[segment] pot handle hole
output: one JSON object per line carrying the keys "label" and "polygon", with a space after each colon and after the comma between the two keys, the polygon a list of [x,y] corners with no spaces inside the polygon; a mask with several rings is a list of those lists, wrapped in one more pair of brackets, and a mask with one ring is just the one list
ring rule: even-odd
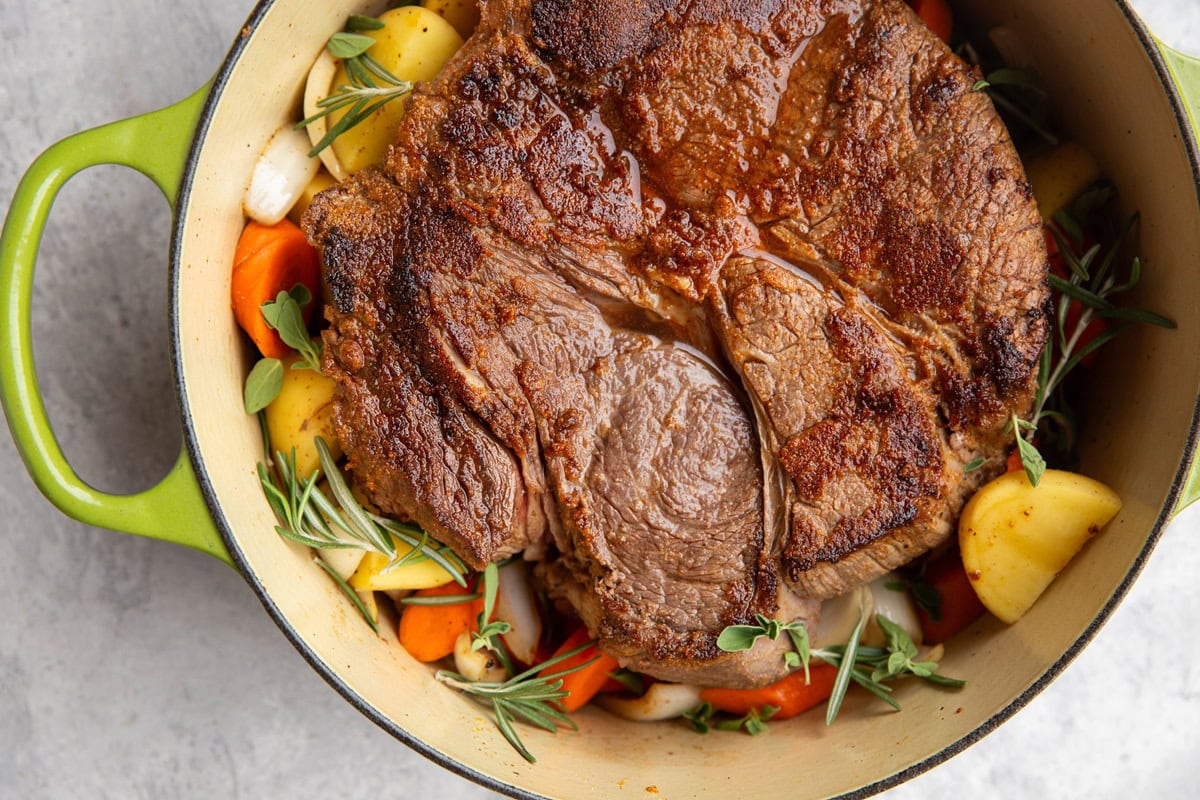
{"label": "pot handle hole", "polygon": [[9,209],[0,238],[0,398],[18,451],[39,489],[64,513],[85,523],[189,546],[233,564],[214,524],[185,448],[166,476],[149,490],[129,495],[113,495],[96,490],[80,479],[63,455],[45,412],[33,359],[30,318],[35,261],[45,224],[59,189],[70,177],[89,167],[106,163],[128,166],[151,178],[173,205],[180,186],[190,142],[209,90],[207,85],[191,96],[159,111],[82,132],[53,145],[37,159],[22,178]]}

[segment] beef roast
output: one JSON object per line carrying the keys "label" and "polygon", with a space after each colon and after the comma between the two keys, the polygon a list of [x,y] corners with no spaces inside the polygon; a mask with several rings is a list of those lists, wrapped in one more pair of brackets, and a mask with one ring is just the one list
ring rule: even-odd
{"label": "beef roast", "polygon": [[986,96],[972,90],[977,77],[897,0],[487,0],[480,28],[437,78],[415,90],[386,163],[318,196],[304,219],[306,232],[322,253],[328,292],[325,371],[337,380],[336,423],[355,481],[383,511],[417,521],[476,567],[520,551],[541,561],[540,576],[622,663],[666,679],[739,686],[772,681],[785,669],[774,642],[734,656],[715,648],[720,630],[760,615],[812,621],[824,599],[908,561],[946,539],[965,497],[990,469],[963,475],[963,465],[979,456],[1000,463],[1003,422],[1031,405],[1035,363],[1045,338],[1046,258],[1037,211],[1013,146]]}

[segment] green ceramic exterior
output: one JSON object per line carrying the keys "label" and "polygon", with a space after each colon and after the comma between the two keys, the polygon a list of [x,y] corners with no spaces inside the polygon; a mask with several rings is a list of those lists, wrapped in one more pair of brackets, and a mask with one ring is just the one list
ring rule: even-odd
{"label": "green ceramic exterior", "polygon": [[[1200,139],[1200,60],[1183,54],[1161,43],[1157,44],[1163,54],[1177,86],[1186,104],[1193,128]],[[1196,458],[1192,465],[1190,476],[1176,507],[1175,514],[1200,499],[1200,458]]]}
{"label": "green ceramic exterior", "polygon": [[[134,495],[112,495],[97,491],[82,481],[67,462],[50,426],[37,384],[30,331],[30,309],[36,253],[49,212],[59,189],[74,173],[99,164],[119,164],[138,170],[156,183],[174,208],[186,158],[208,90],[207,85],[188,98],[165,109],[77,134],[51,147],[27,170],[10,207],[0,242],[0,396],[16,445],[37,485],[54,505],[65,513],[85,523],[189,546],[232,564],[231,558],[217,531],[185,450],[165,478],[151,489]],[[1200,132],[1200,61],[1159,44],[1187,106],[1194,127]],[[1176,513],[1200,498],[1200,458],[1175,509]]]}
{"label": "green ceramic exterior", "polygon": [[165,109],[77,134],[56,144],[39,157],[25,174],[12,201],[0,240],[0,388],[0,397],[16,446],[36,484],[54,505],[71,517],[89,524],[185,545],[233,563],[215,527],[185,449],[162,481],[147,491],[131,495],[112,495],[95,490],[80,479],[63,455],[47,417],[37,381],[31,341],[31,300],[36,256],[48,215],[59,189],[69,178],[86,168],[101,164],[120,164],[137,170],[153,180],[174,208],[187,155],[208,90],[207,85],[188,98]]}

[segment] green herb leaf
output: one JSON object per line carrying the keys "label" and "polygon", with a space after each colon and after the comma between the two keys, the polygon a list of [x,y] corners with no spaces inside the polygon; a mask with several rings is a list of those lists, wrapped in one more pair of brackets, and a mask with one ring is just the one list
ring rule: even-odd
{"label": "green herb leaf", "polygon": [[497,637],[511,632],[511,624],[507,621],[491,619],[499,587],[498,565],[493,562],[488,564],[484,571],[481,582],[483,588],[484,606],[477,618],[478,631],[473,633],[471,648],[474,651],[485,649],[494,652],[508,674],[512,673],[513,665],[505,647]]}
{"label": "green herb leaf", "polygon": [[802,622],[796,621],[785,626],[794,648],[795,652],[789,652],[785,654],[785,661],[789,667],[801,666],[805,672],[805,684],[811,683],[810,667],[811,653],[810,642],[806,627]]}
{"label": "green herb leaf", "polygon": [[347,21],[346,30],[352,33],[367,31],[379,30],[385,28],[385,23],[374,17],[364,15],[352,14]]}
{"label": "green herb leaf", "polygon": [[[260,484],[268,502],[280,522],[275,531],[282,537],[320,550],[331,549],[358,549],[379,554],[393,562],[398,559],[395,543],[388,528],[376,522],[355,500],[323,439],[315,437],[321,469],[302,480],[297,474],[295,449],[288,456],[276,453],[275,474],[262,462],[257,465]],[[462,586],[466,586],[465,568],[456,556],[447,557],[444,546],[426,537],[422,541],[405,533],[405,544],[420,551],[421,555],[439,564]],[[327,497],[316,485],[322,473],[327,477],[334,500]],[[365,607],[352,588],[348,594],[362,611]],[[341,586],[345,582],[335,576]]]}
{"label": "green herb leaf", "polygon": [[866,621],[864,616],[860,613],[859,617],[841,654],[841,659],[826,710],[826,726],[832,725],[839,712],[849,686],[856,658],[860,637]]}
{"label": "green herb leaf", "polygon": [[479,593],[466,594],[423,596],[410,596],[402,598],[398,601],[400,605],[425,606],[432,606],[455,605],[471,602],[481,597]]}
{"label": "green herb leaf", "polygon": [[[1018,431],[1015,436],[1018,453],[1024,470],[1031,485],[1037,487],[1047,467],[1045,460],[1035,446]],[[1014,414],[1013,419],[1015,423],[1014,427],[1019,429],[1024,421],[1017,419]]]}
{"label": "green herb leaf", "polygon": [[377,110],[388,103],[411,92],[413,84],[397,77],[366,52],[375,41],[372,37],[352,31],[378,29],[383,24],[368,17],[351,16],[347,27],[353,32],[334,34],[327,46],[332,54],[341,59],[350,83],[338,86],[333,93],[317,102],[318,112],[298,123],[296,129],[304,128],[336,112],[344,112],[336,122],[329,126],[325,134],[309,153],[309,157],[315,157],[341,135],[367,119]]}
{"label": "green herb leaf", "polygon": [[934,622],[941,620],[941,606],[942,600],[941,593],[931,584],[920,578],[909,578],[902,581],[887,582],[884,587],[894,591],[907,591],[914,602],[927,613]]}
{"label": "green herb leaf", "polygon": [[628,669],[622,668],[608,673],[608,677],[621,684],[624,689],[638,696],[642,695],[646,690],[646,686],[645,681],[642,675]]}
{"label": "green herb leaf", "polygon": [[988,459],[981,457],[977,457],[963,466],[963,473],[966,474],[978,470],[987,463]]}
{"label": "green herb leaf", "polygon": [[311,292],[302,284],[297,284],[289,291],[279,293],[274,301],[268,301],[260,306],[261,313],[268,325],[279,333],[281,339],[285,344],[298,352],[301,358],[293,367],[320,371],[321,351],[320,341],[310,338],[303,316],[304,309],[312,302]]}
{"label": "green herb leaf", "polygon": [[726,626],[717,639],[718,648],[726,652],[737,652],[751,649],[758,639],[767,636],[767,632],[760,626],[740,625]]}
{"label": "green herb leaf", "polygon": [[263,358],[256,363],[247,377],[244,389],[244,406],[247,414],[255,414],[264,409],[278,396],[283,384],[284,368],[280,360],[273,358]]}
{"label": "green herb leaf", "polygon": [[771,705],[766,705],[757,709],[751,709],[745,716],[735,719],[722,720],[715,723],[717,729],[730,731],[744,729],[752,736],[759,735],[768,731],[767,721],[779,711],[779,707]]}
{"label": "green herb leaf", "polygon": [[712,719],[714,714],[714,710],[711,704],[706,702],[689,711],[685,711],[682,716],[690,722],[693,731],[699,734],[706,734],[710,732]]}
{"label": "green herb leaf", "polygon": [[1047,93],[1041,78],[1032,70],[1009,67],[1003,67],[988,73],[987,82],[994,86],[1009,86],[1018,87],[1045,96]]}
{"label": "green herb leaf", "polygon": [[342,32],[334,34],[328,41],[327,48],[334,57],[341,59],[353,59],[363,54],[377,42],[374,38],[363,34]]}
{"label": "green herb leaf", "polygon": [[439,669],[434,678],[492,706],[497,726],[506,740],[530,763],[537,761],[524,745],[513,723],[515,719],[555,733],[560,725],[576,729],[577,725],[567,716],[560,700],[569,693],[562,690],[563,677],[592,664],[598,656],[576,666],[541,675],[545,670],[577,655],[595,644],[593,640],[552,658],[500,683],[473,681],[458,673]]}

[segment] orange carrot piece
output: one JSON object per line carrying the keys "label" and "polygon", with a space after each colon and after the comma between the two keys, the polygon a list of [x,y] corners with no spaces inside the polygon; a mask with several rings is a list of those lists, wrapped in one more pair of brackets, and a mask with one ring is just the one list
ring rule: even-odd
{"label": "orange carrot piece", "polygon": [[[265,357],[285,358],[291,351],[267,324],[260,310],[261,304],[274,300],[280,291],[288,291],[297,284],[304,284],[315,297],[319,279],[319,257],[317,251],[307,242],[304,233],[293,223],[286,219],[272,226],[265,226],[253,221],[246,225],[235,250],[232,278],[232,302],[235,318]],[[312,303],[305,310],[305,321],[311,316]]]}
{"label": "orange carrot piece", "polygon": [[975,593],[957,550],[950,550],[927,563],[923,580],[935,589],[941,598],[938,619],[934,620],[926,609],[918,605],[918,615],[925,644],[937,644],[948,640],[982,616],[985,609]]}
{"label": "orange carrot piece", "polygon": [[1006,460],[1006,472],[1015,472],[1023,470],[1023,466],[1019,451],[1014,447],[1009,454]]}
{"label": "orange carrot piece", "polygon": [[[562,677],[562,689],[569,694],[559,701],[567,711],[576,711],[593,698],[609,679],[607,674],[619,668],[618,662],[613,658],[599,651],[598,647],[594,644],[574,656],[543,669],[540,674],[544,676],[575,667],[595,658],[593,662],[583,668]],[[562,643],[553,656],[557,656],[581,646],[591,638],[586,628],[581,626]]]}
{"label": "orange carrot piece", "polygon": [[831,694],[837,672],[836,668],[823,662],[810,664],[809,682],[806,684],[803,670],[794,671],[776,683],[757,689],[706,688],[701,691],[699,699],[712,705],[715,709],[739,715],[744,715],[769,705],[779,709],[770,719],[780,720],[792,717],[827,700]]}
{"label": "orange carrot piece", "polygon": [[607,677],[605,681],[598,690],[598,693],[616,693],[628,691],[627,687],[619,681],[611,677]]}
{"label": "orange carrot piece", "polygon": [[911,0],[910,4],[917,15],[925,24],[945,42],[949,42],[953,28],[953,17],[946,0]]}
{"label": "orange carrot piece", "polygon": [[[476,599],[471,601],[446,605],[407,605],[403,607],[398,628],[398,637],[401,644],[416,660],[423,662],[435,661],[451,654],[456,640],[461,633],[473,627],[482,608],[481,600]],[[452,582],[443,586],[420,590],[413,594],[418,597],[431,597],[462,594],[468,590]]]}

